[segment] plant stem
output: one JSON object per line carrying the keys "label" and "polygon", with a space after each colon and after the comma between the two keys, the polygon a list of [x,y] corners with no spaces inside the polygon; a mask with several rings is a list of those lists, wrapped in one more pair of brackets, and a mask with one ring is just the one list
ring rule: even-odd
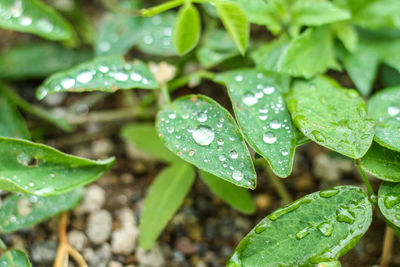
{"label": "plant stem", "polygon": [[272,183],[272,185],[276,190],[278,194],[282,200],[283,204],[286,205],[292,202],[292,199],[289,193],[279,177],[276,176],[272,171],[266,161],[263,160],[263,164],[264,169],[267,173],[271,183]]}
{"label": "plant stem", "polygon": [[387,225],[385,231],[384,242],[382,251],[382,255],[380,263],[380,267],[388,267],[389,265],[392,254],[393,245],[394,239],[394,234],[392,229],[388,226]]}
{"label": "plant stem", "polygon": [[162,84],[164,85],[161,85],[161,91],[163,99],[165,103],[165,104],[170,105],[171,103],[171,101],[168,88],[166,84]]}
{"label": "plant stem", "polygon": [[376,197],[372,187],[365,174],[362,168],[361,167],[360,160],[358,159],[356,159],[355,162],[356,165],[363,181],[366,186],[368,191],[370,195],[370,197],[373,196],[374,198]]}
{"label": "plant stem", "polygon": [[[141,11],[141,15],[147,17],[153,16],[155,15],[166,11],[177,7],[184,4],[188,0],[172,0],[174,1],[169,1],[165,3],[158,5],[148,9],[142,9]],[[198,3],[202,3],[213,2],[216,0],[192,0],[189,2]]]}

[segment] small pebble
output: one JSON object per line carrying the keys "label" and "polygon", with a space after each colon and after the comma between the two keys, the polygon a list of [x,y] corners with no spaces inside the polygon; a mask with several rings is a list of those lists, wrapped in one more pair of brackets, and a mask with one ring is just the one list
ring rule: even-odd
{"label": "small pebble", "polygon": [[155,244],[153,248],[147,251],[142,250],[144,249],[139,248],[137,252],[137,256],[138,260],[139,263],[146,266],[147,267],[158,267],[165,266],[166,262],[164,257],[158,244]]}
{"label": "small pebble", "polygon": [[117,261],[110,261],[108,267],[123,267],[122,263],[121,263]]}
{"label": "small pebble", "polygon": [[268,209],[271,205],[272,202],[271,197],[270,195],[266,194],[258,194],[255,198],[255,203],[257,210],[264,211]]}
{"label": "small pebble", "polygon": [[110,155],[114,148],[114,144],[113,143],[110,139],[104,138],[102,139],[100,139],[93,142],[91,147],[92,153],[94,158],[104,158]]}
{"label": "small pebble", "polygon": [[85,193],[82,203],[75,211],[77,214],[88,213],[92,213],[92,212],[100,210],[103,206],[105,202],[106,198],[106,195],[104,189],[99,186],[95,184],[91,184],[93,185],[88,186]]}
{"label": "small pebble", "polygon": [[68,241],[70,245],[79,251],[82,251],[88,242],[88,239],[84,233],[80,231],[76,230],[73,230],[69,232],[67,238],[68,236]]}
{"label": "small pebble", "polygon": [[100,210],[93,213],[89,216],[87,225],[86,229],[86,233],[90,241],[95,244],[101,244],[105,242],[109,237],[111,233],[112,227],[112,217],[110,213],[106,210]]}
{"label": "small pebble", "polygon": [[49,241],[35,244],[31,247],[31,251],[30,255],[35,263],[39,265],[44,265],[52,263],[56,257],[57,243],[56,241]]}
{"label": "small pebble", "polygon": [[133,226],[131,227],[126,227],[116,230],[112,233],[112,238],[111,242],[112,252],[116,254],[127,255],[131,254],[134,250],[136,247],[136,243],[139,233],[139,231],[137,227]]}

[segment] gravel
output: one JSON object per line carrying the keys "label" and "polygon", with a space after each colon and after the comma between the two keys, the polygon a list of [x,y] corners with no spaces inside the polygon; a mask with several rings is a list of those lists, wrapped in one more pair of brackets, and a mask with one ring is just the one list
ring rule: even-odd
{"label": "gravel", "polygon": [[110,213],[106,210],[100,210],[93,213],[89,216],[86,229],[86,233],[90,241],[94,244],[100,245],[109,239],[112,229],[112,217]]}

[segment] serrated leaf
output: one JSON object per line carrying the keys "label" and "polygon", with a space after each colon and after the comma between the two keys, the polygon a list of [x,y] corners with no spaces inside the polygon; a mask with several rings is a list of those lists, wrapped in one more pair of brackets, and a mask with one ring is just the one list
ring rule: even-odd
{"label": "serrated leaf", "polygon": [[42,78],[61,70],[73,67],[73,66],[91,58],[91,52],[87,50],[74,50],[66,48],[58,44],[52,43],[36,42],[17,46],[14,46],[1,52],[0,57],[0,77],[9,80],[17,80],[27,78]]}
{"label": "serrated leaf", "polygon": [[381,145],[393,150],[400,151],[400,87],[391,87],[393,88],[388,88],[375,94],[368,102],[368,111],[372,118],[376,121],[377,125],[376,130],[375,141]]}
{"label": "serrated leaf", "polygon": [[148,194],[145,199],[139,227],[140,232],[139,241],[140,247],[146,250],[151,248],[162,230],[183,202],[184,198],[189,191],[194,181],[195,173],[192,166],[184,162],[179,162],[163,170],[157,177],[150,187]]}
{"label": "serrated leaf", "polygon": [[386,148],[381,146],[374,142],[371,147],[368,151],[361,159],[361,167],[366,171],[383,180],[391,182],[400,182],[400,153]]}
{"label": "serrated leaf", "polygon": [[276,84],[274,80],[255,70],[249,69],[242,69],[224,73],[219,75],[215,79],[226,84],[235,114],[244,136],[246,140],[253,149],[267,160],[274,173],[281,177],[286,177],[290,175],[292,169],[294,153],[296,145],[296,129],[292,122],[290,114],[286,107],[280,88]]}
{"label": "serrated leaf", "polygon": [[84,190],[80,188],[76,190],[62,195],[47,197],[40,197],[32,195],[23,195],[15,194],[5,199],[2,203],[0,211],[0,233],[4,234],[14,232],[23,229],[31,227],[47,219],[64,211],[72,209],[79,203],[83,196]]}
{"label": "serrated leaf", "polygon": [[255,210],[255,206],[250,193],[246,189],[236,186],[231,183],[225,181],[209,173],[200,170],[200,176],[207,185],[211,190],[212,192],[218,196],[228,204],[237,210],[246,214],[253,214]]}
{"label": "serrated leaf", "polygon": [[114,92],[120,89],[130,89],[134,88],[149,89],[156,89],[159,87],[155,78],[146,64],[138,60],[132,63],[126,62],[121,56],[109,56],[107,57],[97,58],[91,61],[83,63],[71,69],[60,72],[53,75],[46,79],[42,85],[38,89],[36,94],[38,99],[42,99],[50,94],[58,92],[80,92],[97,91]]}
{"label": "serrated leaf", "polygon": [[0,91],[0,136],[9,137],[15,137],[25,139],[30,139],[30,134],[23,118],[14,105],[8,98],[7,96]]}
{"label": "serrated leaf", "polygon": [[355,90],[341,88],[334,80],[321,76],[309,81],[296,81],[292,89],[287,98],[288,107],[291,113],[294,122],[298,129],[306,136],[319,144],[351,158],[361,158],[368,150],[372,142],[375,131],[375,124],[373,120],[368,117],[366,105],[364,101]]}
{"label": "serrated leaf", "polygon": [[398,227],[400,227],[400,183],[383,182],[379,187],[378,198],[378,205],[380,210],[386,219]]}
{"label": "serrated leaf", "polygon": [[0,137],[0,188],[7,191],[14,192],[19,192],[44,196],[58,195],[72,190],[94,181],[103,175],[114,163],[114,158],[103,160],[95,161],[65,154],[55,149],[42,144],[35,143],[19,139]]}
{"label": "serrated leaf", "polygon": [[32,267],[32,266],[27,256],[24,252],[21,251],[16,249],[12,249],[4,253],[0,256],[0,266],[11,267]]}
{"label": "serrated leaf", "polygon": [[74,35],[73,27],[63,19],[55,10],[48,6],[37,0],[2,0],[0,3],[0,28],[2,28],[35,34],[50,40],[64,40],[71,39]]}
{"label": "serrated leaf", "polygon": [[201,32],[201,20],[200,15],[197,9],[190,3],[181,7],[178,13],[175,25],[173,29],[173,33],[172,38],[174,46],[176,50],[179,55],[183,55],[193,50],[198,43],[200,38]]}
{"label": "serrated leaf", "polygon": [[308,195],[286,206],[275,211],[258,223],[240,243],[226,265],[228,266],[310,266],[325,261],[334,261],[353,247],[367,230],[372,220],[372,208],[367,196],[360,188],[352,186],[341,186]]}
{"label": "serrated leaf", "polygon": [[232,38],[238,49],[243,56],[245,54],[250,32],[250,27],[246,15],[242,10],[236,3],[232,2],[217,2],[215,5],[219,16],[226,29]]}
{"label": "serrated leaf", "polygon": [[124,140],[134,145],[138,149],[143,151],[153,157],[159,160],[170,163],[174,162],[181,161],[180,159],[169,150],[168,150],[158,137],[158,135],[154,125],[145,123],[136,123],[124,126],[121,131],[121,135]]}
{"label": "serrated leaf", "polygon": [[175,153],[184,160],[189,162],[199,168],[211,173],[236,185],[254,189],[256,185],[256,175],[250,155],[242,136],[233,119],[229,112],[222,107],[215,101],[205,96],[199,95],[189,95],[176,99],[170,106],[166,106],[157,114],[156,127],[161,139],[170,150]]}

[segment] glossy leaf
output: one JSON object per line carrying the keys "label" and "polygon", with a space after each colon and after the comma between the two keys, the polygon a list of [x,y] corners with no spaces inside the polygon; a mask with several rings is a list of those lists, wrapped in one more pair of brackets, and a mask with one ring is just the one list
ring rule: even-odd
{"label": "glossy leaf", "polygon": [[91,53],[87,50],[74,50],[66,48],[58,44],[52,43],[37,42],[12,47],[1,52],[0,57],[0,77],[4,79],[15,80],[26,78],[42,78],[62,70],[73,67],[73,66],[91,58]]}
{"label": "glossy leaf", "polygon": [[400,227],[400,183],[383,182],[380,186],[378,194],[378,205],[380,210],[386,219],[398,227]]}
{"label": "glossy leaf", "polygon": [[246,189],[236,186],[231,183],[225,181],[209,173],[200,170],[200,176],[214,194],[218,196],[228,204],[237,210],[246,214],[253,214],[255,211],[255,206],[250,193]]}
{"label": "glossy leaf", "polygon": [[247,18],[245,14],[242,10],[236,3],[232,2],[217,2],[215,5],[219,16],[226,29],[232,38],[238,49],[243,56],[245,54],[250,32],[250,27]]}
{"label": "glossy leaf", "polygon": [[18,139],[0,137],[0,188],[7,191],[14,192],[19,192],[44,196],[58,195],[72,190],[94,181],[104,174],[114,163],[114,158],[110,158],[106,160],[94,161],[65,154],[48,146]]}
{"label": "glossy leaf", "polygon": [[15,137],[25,139],[30,139],[30,134],[23,118],[18,111],[12,102],[8,99],[9,98],[0,91],[0,136],[9,137]]}
{"label": "glossy leaf", "polygon": [[255,70],[249,69],[242,69],[225,73],[217,76],[216,79],[226,84],[238,123],[246,140],[255,151],[266,159],[270,165],[272,170],[280,177],[287,177],[291,173],[296,142],[296,129],[292,122],[290,114],[286,107],[281,91],[273,79]]}
{"label": "glossy leaf", "polygon": [[361,167],[366,171],[383,180],[391,182],[400,182],[400,153],[383,147],[376,143],[373,143],[371,147],[365,155],[361,159]]}
{"label": "glossy leaf", "polygon": [[180,162],[164,169],[157,177],[150,187],[148,194],[145,199],[139,228],[140,232],[139,241],[140,247],[146,250],[151,248],[163,229],[183,202],[184,198],[189,191],[195,179],[195,173],[192,166],[184,162]]}
{"label": "glossy leaf", "polygon": [[198,43],[200,38],[201,32],[201,20],[200,15],[196,7],[189,3],[182,6],[178,13],[175,25],[173,31],[173,43],[176,50],[179,55],[183,55],[191,51]]}
{"label": "glossy leaf", "polygon": [[2,28],[35,34],[50,40],[64,40],[71,39],[74,35],[73,29],[55,10],[48,6],[37,0],[2,0],[0,3],[0,28]]}
{"label": "glossy leaf", "polygon": [[213,100],[205,96],[199,95],[189,95],[176,99],[170,106],[166,106],[158,113],[156,124],[156,128],[161,139],[170,150],[178,155],[182,159],[191,163],[197,167],[239,186],[250,188],[254,189],[256,184],[256,175],[250,155],[242,136],[233,119],[230,113]]}
{"label": "glossy leaf", "polygon": [[400,87],[393,87],[384,90],[377,93],[369,100],[368,104],[368,108],[369,114],[373,117],[377,124],[375,139],[379,144],[386,147],[400,152]]}
{"label": "glossy leaf", "polygon": [[367,196],[360,188],[352,186],[341,186],[311,194],[275,211],[262,220],[250,232],[239,244],[234,253],[228,261],[227,266],[312,266],[320,262],[336,260],[353,247],[367,230],[372,220],[372,209]]}
{"label": "glossy leaf", "polygon": [[334,81],[325,77],[317,77],[310,81],[296,81],[287,99],[289,109],[295,124],[300,131],[306,136],[319,144],[351,158],[361,158],[368,150],[372,142],[375,131],[375,124],[373,120],[368,117],[366,104],[356,91],[342,88]]}
{"label": "glossy leaf", "polygon": [[26,254],[23,252],[19,250],[15,249],[12,249],[0,255],[0,266],[9,267],[32,267],[32,266]]}
{"label": "glossy leaf", "polygon": [[62,195],[47,197],[40,197],[32,195],[24,195],[14,194],[3,201],[0,211],[0,233],[10,233],[33,226],[47,219],[64,211],[72,209],[79,203],[83,196],[84,191],[82,188]]}
{"label": "glossy leaf", "polygon": [[128,124],[122,128],[121,135],[126,142],[130,143],[140,150],[159,160],[172,163],[173,162],[181,161],[178,157],[169,150],[164,145],[159,138],[154,126],[155,125],[144,123],[137,123],[133,124]]}
{"label": "glossy leaf", "polygon": [[150,71],[146,64],[138,60],[132,63],[127,62],[122,58],[118,56],[109,56],[95,59],[91,61],[81,64],[71,69],[61,72],[55,74],[46,79],[42,85],[37,89],[37,98],[42,99],[48,95],[53,93],[66,91],[71,92],[103,91],[108,92],[114,92],[120,89],[130,89],[134,88],[149,89],[158,89],[158,84],[153,75]]}

